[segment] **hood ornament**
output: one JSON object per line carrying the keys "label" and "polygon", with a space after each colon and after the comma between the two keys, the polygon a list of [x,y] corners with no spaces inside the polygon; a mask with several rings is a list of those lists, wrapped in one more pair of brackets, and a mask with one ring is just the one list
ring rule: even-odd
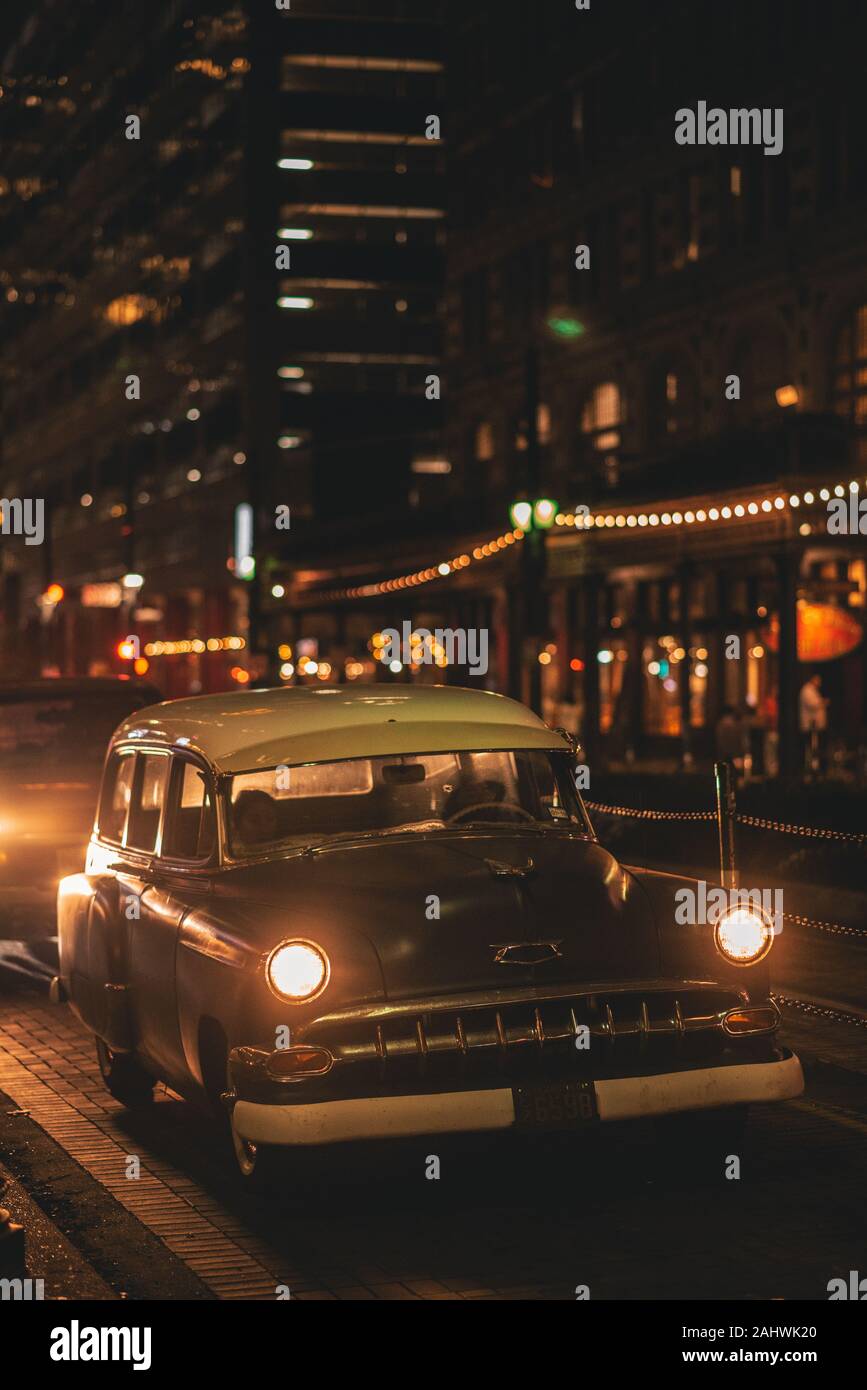
{"label": "hood ornament", "polygon": [[562,958],[561,946],[563,941],[550,941],[524,942],[501,944],[492,944],[491,949],[495,950],[494,963],[530,966],[542,964]]}
{"label": "hood ornament", "polygon": [[495,877],[514,877],[525,878],[535,872],[535,865],[532,858],[528,858],[525,864],[519,865],[489,859],[485,859],[485,863]]}

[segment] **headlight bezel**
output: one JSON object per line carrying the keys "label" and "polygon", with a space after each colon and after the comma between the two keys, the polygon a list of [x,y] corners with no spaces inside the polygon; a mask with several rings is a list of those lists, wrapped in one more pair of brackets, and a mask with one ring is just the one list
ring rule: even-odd
{"label": "headlight bezel", "polygon": [[[758,964],[766,959],[773,945],[775,934],[773,921],[763,910],[750,903],[731,905],[722,912],[714,926],[714,944],[717,951],[728,964],[738,968],[748,968]],[[760,950],[747,958],[737,957],[724,948],[721,942],[721,932],[727,922],[737,915],[749,915],[760,924],[763,939]]]}
{"label": "headlight bezel", "polygon": [[[282,940],[273,947],[265,960],[264,969],[266,982],[271,993],[284,1004],[300,1006],[308,1004],[318,999],[329,985],[331,977],[331,963],[327,951],[318,943],[307,938],[291,937]],[[284,993],[276,984],[272,974],[273,962],[280,952],[290,947],[302,947],[317,957],[321,961],[323,968],[322,977],[314,990],[301,996]]]}

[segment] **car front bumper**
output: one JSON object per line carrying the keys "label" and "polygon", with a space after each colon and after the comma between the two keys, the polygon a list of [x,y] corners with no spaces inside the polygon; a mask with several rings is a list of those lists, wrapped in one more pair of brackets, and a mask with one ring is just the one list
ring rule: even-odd
{"label": "car front bumper", "polygon": [[[353,1141],[501,1130],[515,1127],[516,1119],[512,1088],[502,1087],[491,1089],[339,1099],[327,1102],[282,1104],[237,1100],[233,1110],[233,1124],[238,1135],[251,1143],[284,1146],[310,1146]],[[611,1122],[747,1104],[760,1104],[793,1098],[801,1094],[805,1085],[799,1058],[782,1048],[782,1057],[773,1060],[593,1081],[599,1122]]]}

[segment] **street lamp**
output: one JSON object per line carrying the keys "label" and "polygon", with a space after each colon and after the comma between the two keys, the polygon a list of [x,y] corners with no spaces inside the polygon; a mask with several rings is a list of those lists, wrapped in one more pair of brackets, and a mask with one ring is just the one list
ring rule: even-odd
{"label": "street lamp", "polygon": [[555,523],[558,510],[557,502],[547,496],[533,499],[519,498],[510,505],[509,514],[513,529],[523,532],[526,540],[521,549],[520,576],[521,591],[519,607],[523,666],[529,681],[529,704],[541,714],[542,667],[535,658],[535,651],[541,642],[543,632],[547,622],[544,594],[546,566],[545,540],[547,533]]}
{"label": "street lamp", "polygon": [[558,509],[557,503],[549,498],[540,498],[533,501],[522,499],[515,500],[510,507],[509,514],[513,529],[518,529],[526,533],[550,530],[554,525]]}
{"label": "street lamp", "polygon": [[[554,340],[564,344],[583,338],[589,327],[566,305],[552,307],[532,326],[527,338],[525,365],[526,419],[526,448],[524,456],[524,494],[513,502],[509,512],[513,529],[524,534],[525,541],[521,548],[519,591],[515,597],[515,645],[529,683],[529,704],[541,714],[542,668],[537,655],[548,622],[545,587],[547,533],[556,523],[558,505],[553,499],[538,494],[542,486],[539,429],[539,382],[540,360],[545,343]],[[518,674],[513,666],[513,684]]]}

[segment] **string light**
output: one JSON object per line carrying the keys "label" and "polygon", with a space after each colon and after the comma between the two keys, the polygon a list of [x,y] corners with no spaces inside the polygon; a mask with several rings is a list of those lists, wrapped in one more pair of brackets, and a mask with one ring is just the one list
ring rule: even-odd
{"label": "string light", "polygon": [[352,599],[378,596],[417,587],[448,578],[472,565],[499,555],[524,539],[524,532],[517,528],[475,548],[471,554],[465,554],[443,561],[428,568],[372,584],[350,589],[333,590],[318,597],[329,600]]}
{"label": "string light", "polygon": [[[625,532],[638,528],[674,528],[704,526],[731,521],[733,517],[741,520],[798,510],[816,504],[816,494],[809,489],[802,494],[779,495],[718,506],[677,511],[651,512],[635,509],[613,513],[589,513],[586,508],[570,512],[558,512],[553,521],[557,529],[591,531],[600,529]],[[524,530],[516,529],[474,547],[472,553],[439,562],[426,569],[358,587],[333,590],[317,595],[322,600],[373,598],[443,580],[472,565],[496,557],[526,538]],[[856,481],[834,485],[834,494],[841,498],[847,490],[857,494],[861,485]],[[817,494],[823,503],[831,499],[831,490],[823,487]],[[804,523],[799,529],[804,537],[812,530]]]}
{"label": "string light", "polygon": [[[747,500],[720,507],[715,506],[683,511],[648,512],[637,510],[618,513],[598,513],[580,512],[558,513],[555,524],[560,528],[583,530],[632,528],[693,526],[758,516],[762,513],[766,515],[816,504],[816,494],[808,490],[802,494],[778,495],[757,500]],[[857,494],[861,485],[855,480],[846,485],[839,483],[833,486],[833,496],[844,497],[846,490]],[[822,502],[828,502],[832,495],[830,488],[822,488],[817,495]]]}

